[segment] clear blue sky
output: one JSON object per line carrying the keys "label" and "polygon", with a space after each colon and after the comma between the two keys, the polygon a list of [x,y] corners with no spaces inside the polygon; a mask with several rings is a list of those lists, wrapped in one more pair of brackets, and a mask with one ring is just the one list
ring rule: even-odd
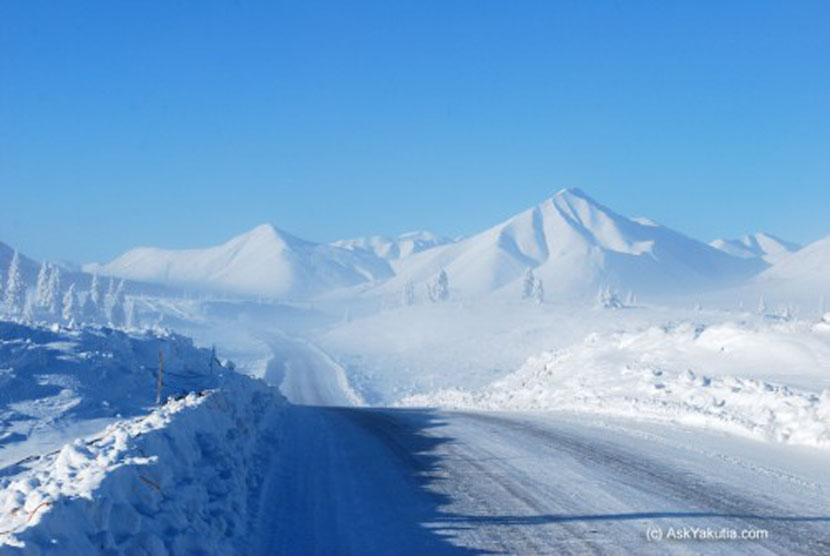
{"label": "clear blue sky", "polygon": [[830,233],[830,4],[826,2],[499,1],[257,2],[152,1],[50,2],[8,0],[0,3],[0,239],[36,257],[106,260],[135,245],[198,246],[217,243],[267,220],[302,237],[322,241],[372,233],[394,234],[422,227],[451,236],[478,231],[544,199],[563,186],[579,187],[622,214],[648,216],[703,240],[763,229],[805,243]]}

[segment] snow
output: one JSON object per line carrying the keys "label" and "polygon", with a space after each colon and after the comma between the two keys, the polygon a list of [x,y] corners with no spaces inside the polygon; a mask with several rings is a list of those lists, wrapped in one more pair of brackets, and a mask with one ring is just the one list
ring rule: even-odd
{"label": "snow", "polygon": [[[43,551],[78,554],[111,551],[157,554],[194,552],[229,553],[241,543],[258,508],[256,485],[265,473],[263,456],[270,453],[283,402],[267,385],[210,363],[211,351],[195,348],[189,339],[163,332],[132,334],[94,327],[72,330],[42,328],[2,322],[0,326],[0,360],[10,367],[3,369],[5,404],[2,411],[3,443],[0,452],[4,458],[0,494],[0,543],[6,551],[16,546],[31,554]],[[152,408],[159,347],[167,354],[164,396],[172,395],[162,407]]]}
{"label": "snow", "polygon": [[754,234],[746,235],[736,240],[717,239],[709,243],[713,247],[734,256],[744,258],[760,258],[768,263],[773,264],[799,249],[799,245],[779,238],[771,234],[759,232]]}
{"label": "snow", "polygon": [[830,274],[830,235],[806,246],[797,252],[781,259],[758,277],[758,281],[792,281],[795,288],[799,282],[810,284],[824,282],[826,288]]}
{"label": "snow", "polygon": [[725,430],[773,441],[830,448],[830,340],[824,323],[795,322],[750,324],[730,322],[707,326],[688,321],[631,332],[593,334],[574,346],[533,356],[518,370],[478,390],[452,389],[407,397],[399,403],[408,406],[436,406],[485,409],[562,410],[660,420]]}
{"label": "snow", "polygon": [[91,420],[110,420],[144,413],[155,397],[155,383],[160,349],[165,353],[167,374],[164,394],[176,394],[196,388],[210,388],[216,386],[216,377],[209,374],[211,352],[196,349],[189,339],[163,331],[127,333],[100,327],[67,328],[32,326],[0,321],[0,382],[3,394],[0,400],[0,463],[10,464],[9,456],[23,457],[35,449],[46,449],[41,438],[43,431],[64,428],[71,431],[80,423]]}

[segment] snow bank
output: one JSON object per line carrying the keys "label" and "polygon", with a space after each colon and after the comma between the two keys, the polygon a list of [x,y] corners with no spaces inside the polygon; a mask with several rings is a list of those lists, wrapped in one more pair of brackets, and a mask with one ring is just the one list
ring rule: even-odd
{"label": "snow bank", "polygon": [[517,371],[479,391],[448,390],[405,398],[398,404],[409,406],[443,406],[486,409],[536,409],[576,411],[655,419],[720,429],[774,441],[830,448],[830,329],[824,321],[817,323],[797,322],[749,324],[727,323],[706,326],[687,322],[631,332],[592,335],[576,346],[532,357]]}
{"label": "snow bank", "polygon": [[[196,348],[190,339],[161,330],[129,333],[98,327],[69,329],[0,322],[0,531],[0,552],[76,554],[113,553],[159,554],[178,553],[228,553],[238,551],[258,507],[258,485],[274,447],[283,398],[265,384],[222,367],[209,350]],[[164,406],[154,407],[159,351],[164,357]]]}
{"label": "snow bank", "polygon": [[144,554],[239,553],[249,524],[257,513],[259,485],[273,447],[279,402],[273,391],[258,381],[230,373],[220,377],[218,390],[190,394],[170,401],[145,416],[116,422],[93,440],[78,440],[49,455],[38,458],[29,469],[0,483],[0,542],[4,551],[26,553],[90,554],[107,552]]}

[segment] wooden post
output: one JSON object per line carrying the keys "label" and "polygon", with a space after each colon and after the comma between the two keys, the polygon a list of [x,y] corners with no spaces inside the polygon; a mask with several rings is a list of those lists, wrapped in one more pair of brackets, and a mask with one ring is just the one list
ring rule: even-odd
{"label": "wooden post", "polygon": [[163,385],[163,348],[164,347],[160,346],[159,351],[159,367],[157,376],[156,393],[156,405],[160,404]]}

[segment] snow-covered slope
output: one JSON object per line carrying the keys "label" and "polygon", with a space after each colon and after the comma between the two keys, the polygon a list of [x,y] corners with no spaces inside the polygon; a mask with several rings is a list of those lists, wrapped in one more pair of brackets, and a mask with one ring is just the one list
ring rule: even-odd
{"label": "snow-covered slope", "polygon": [[221,245],[207,249],[168,250],[156,248],[136,248],[105,265],[86,265],[84,270],[137,280],[246,294],[286,297],[303,297],[340,287],[346,287],[390,277],[392,272],[387,262],[366,251],[347,249],[305,241],[280,230],[266,223]]}
{"label": "snow-covered slope", "polygon": [[783,258],[748,284],[745,289],[780,301],[806,303],[809,308],[818,299],[823,299],[825,306],[830,297],[830,236],[803,247],[795,253]]}
{"label": "snow-covered slope", "polygon": [[451,240],[426,231],[415,231],[399,235],[395,240],[379,235],[336,241],[331,245],[351,250],[361,250],[370,252],[381,258],[388,260],[402,259],[440,245],[451,244]]}
{"label": "snow-covered slope", "polygon": [[830,282],[830,235],[806,246],[796,253],[782,259],[761,275],[759,279],[780,279]]}
{"label": "snow-covered slope", "polygon": [[798,250],[800,246],[792,242],[785,241],[770,234],[759,232],[754,234],[744,236],[735,240],[717,239],[709,243],[713,247],[731,255],[743,258],[760,258],[768,263],[773,264],[790,254]]}
{"label": "snow-covered slope", "polygon": [[400,261],[392,262],[398,276],[383,287],[390,293],[410,280],[417,284],[428,280],[443,268],[448,273],[452,290],[463,295],[474,295],[492,292],[518,281],[529,266],[543,280],[547,294],[577,296],[595,292],[597,286],[606,284],[621,290],[633,290],[639,294],[658,294],[710,289],[736,283],[757,273],[766,266],[764,262],[734,257],[651,221],[624,217],[601,205],[577,189],[565,189],[539,205],[523,212],[490,229],[459,242],[437,247]]}

